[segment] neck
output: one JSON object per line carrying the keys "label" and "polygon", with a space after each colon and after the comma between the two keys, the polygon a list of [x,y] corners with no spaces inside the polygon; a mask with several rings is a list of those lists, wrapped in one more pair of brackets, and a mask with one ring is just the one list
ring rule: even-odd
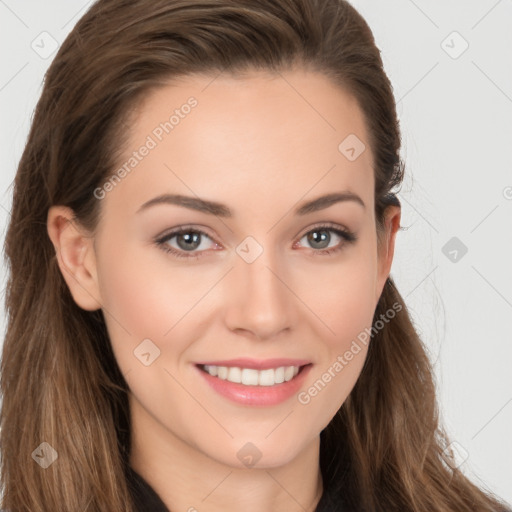
{"label": "neck", "polygon": [[260,467],[244,468],[229,466],[210,457],[177,437],[146,411],[130,396],[132,417],[130,464],[151,486],[171,512],[182,511],[198,512],[206,509],[210,512],[227,512],[231,511],[258,512],[262,510],[273,512],[285,510],[289,512],[314,512],[323,492],[323,488],[319,462],[320,436],[314,439],[301,450],[295,458],[284,464],[276,467]]}

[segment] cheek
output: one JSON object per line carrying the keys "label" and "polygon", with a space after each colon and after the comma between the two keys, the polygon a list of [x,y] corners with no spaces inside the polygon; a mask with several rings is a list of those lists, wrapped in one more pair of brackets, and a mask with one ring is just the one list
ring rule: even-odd
{"label": "cheek", "polygon": [[325,327],[323,338],[332,351],[344,352],[352,339],[360,332],[371,325],[375,308],[375,288],[377,268],[377,261],[374,255],[376,249],[371,240],[361,239],[358,245],[339,260],[327,265],[316,265],[315,269],[303,273],[305,277],[301,277],[301,290],[306,301]]}
{"label": "cheek", "polygon": [[357,337],[360,332],[371,326],[375,308],[374,301],[374,280],[371,268],[366,268],[364,272],[358,273],[354,271],[341,282],[337,283],[338,290],[337,297],[331,297],[332,317],[332,329],[334,332],[333,346],[335,346],[338,352],[346,350],[348,345],[353,338]]}
{"label": "cheek", "polygon": [[103,244],[98,267],[98,275],[105,320],[115,355],[121,370],[126,371],[141,364],[134,357],[134,352],[143,341],[149,339],[160,351],[158,364],[171,368],[178,364],[180,356],[186,349],[198,324],[197,320],[203,313],[201,299],[208,291],[212,283],[219,279],[219,271],[214,269],[199,271],[191,266],[181,266],[169,261],[165,252],[155,247],[132,244],[118,234],[112,233]]}
{"label": "cheek", "polygon": [[150,332],[156,332],[160,336],[172,327],[174,318],[169,314],[177,309],[181,310],[182,303],[187,302],[188,287],[183,285],[179,272],[164,276],[165,266],[161,263],[165,261],[165,253],[156,247],[146,246],[131,239],[133,235],[110,231],[109,235],[105,234],[102,244],[98,271],[102,304],[112,316],[110,322],[116,321],[133,334],[148,336]]}
{"label": "cheek", "polygon": [[131,247],[127,244],[116,240],[114,235],[103,246],[98,268],[98,275],[102,306],[107,327],[114,351],[121,367],[130,367],[133,363],[133,351],[144,339],[150,339],[159,349],[163,350],[162,341],[182,315],[183,304],[188,302],[186,298],[187,288],[175,280],[163,279],[157,267],[148,260],[147,254],[150,249],[141,247]]}
{"label": "cheek", "polygon": [[[315,371],[311,373],[303,391],[298,397],[298,402],[309,410],[325,425],[327,424],[349,395],[357,381],[364,365],[367,354],[375,307],[374,297],[375,291],[376,258],[372,257],[374,247],[370,241],[353,252],[345,265],[333,265],[330,272],[325,269],[316,273],[316,287],[312,287],[313,279],[304,290],[309,290],[307,300],[316,307],[315,312],[323,323],[316,335],[323,340],[323,346],[319,347],[319,363]],[[323,290],[318,286],[324,282]]]}
{"label": "cheek", "polygon": [[368,348],[374,311],[370,286],[362,286],[360,281],[358,286],[351,287],[347,285],[336,297],[330,297],[337,300],[329,303],[330,315],[324,314],[330,328],[330,332],[322,336],[323,346],[318,348],[319,358],[318,363],[311,373],[302,391],[297,397],[298,403],[325,428],[350,394],[360,375],[366,359]]}

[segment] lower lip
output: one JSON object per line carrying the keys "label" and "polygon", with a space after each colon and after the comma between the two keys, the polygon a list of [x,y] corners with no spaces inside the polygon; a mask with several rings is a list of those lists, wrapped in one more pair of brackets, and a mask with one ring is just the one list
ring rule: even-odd
{"label": "lower lip", "polygon": [[196,366],[195,367],[200,374],[213,389],[221,395],[239,404],[254,406],[269,406],[276,405],[285,401],[298,392],[311,368],[313,364],[308,364],[300,369],[299,373],[289,381],[269,386],[248,386],[241,384],[235,383],[212,376],[210,374]]}

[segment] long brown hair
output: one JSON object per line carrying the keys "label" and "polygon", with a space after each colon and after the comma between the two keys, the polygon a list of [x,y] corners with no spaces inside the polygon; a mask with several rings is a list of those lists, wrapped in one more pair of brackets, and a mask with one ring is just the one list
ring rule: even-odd
{"label": "long brown hair", "polygon": [[[364,114],[374,158],[376,234],[381,235],[386,205],[398,202],[391,192],[402,183],[404,167],[399,155],[400,134],[393,94],[371,31],[357,11],[345,0],[134,0],[100,0],[95,2],[64,41],[46,74],[43,89],[14,182],[12,210],[4,247],[9,273],[6,292],[7,326],[1,364],[2,414],[0,428],[2,507],[12,512],[87,511],[134,511],[125,476],[129,453],[130,433],[127,386],[115,360],[101,311],[85,311],[76,305],[60,272],[55,252],[47,232],[47,213],[52,204],[72,207],[76,220],[93,233],[100,216],[100,204],[94,192],[113,172],[128,132],[128,116],[148,92],[171,78],[192,73],[239,73],[253,69],[281,72],[298,65],[323,74],[355,97]],[[325,486],[335,491],[348,509],[374,511],[457,512],[487,512],[499,510],[499,501],[474,485],[457,469],[452,469],[442,456],[449,439],[439,425],[432,368],[401,296],[389,276],[375,313],[375,320],[397,303],[403,310],[373,335],[364,369],[350,396],[321,434],[320,463]],[[59,458],[45,470],[33,461],[35,449],[50,451],[52,446]]]}

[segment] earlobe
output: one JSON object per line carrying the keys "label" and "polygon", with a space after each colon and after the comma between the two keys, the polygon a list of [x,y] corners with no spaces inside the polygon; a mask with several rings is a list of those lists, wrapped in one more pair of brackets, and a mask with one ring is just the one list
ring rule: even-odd
{"label": "earlobe", "polygon": [[53,206],[48,210],[47,223],[47,230],[56,252],[56,257],[60,270],[77,305],[85,310],[94,311],[101,307],[96,268],[96,261],[93,244],[93,240],[77,223],[74,219],[74,213],[70,208],[63,206]]}
{"label": "earlobe", "polygon": [[387,207],[384,217],[384,232],[378,248],[378,281],[376,289],[376,303],[377,303],[382,293],[385,283],[389,276],[392,264],[397,231],[400,229],[401,207],[393,205]]}

